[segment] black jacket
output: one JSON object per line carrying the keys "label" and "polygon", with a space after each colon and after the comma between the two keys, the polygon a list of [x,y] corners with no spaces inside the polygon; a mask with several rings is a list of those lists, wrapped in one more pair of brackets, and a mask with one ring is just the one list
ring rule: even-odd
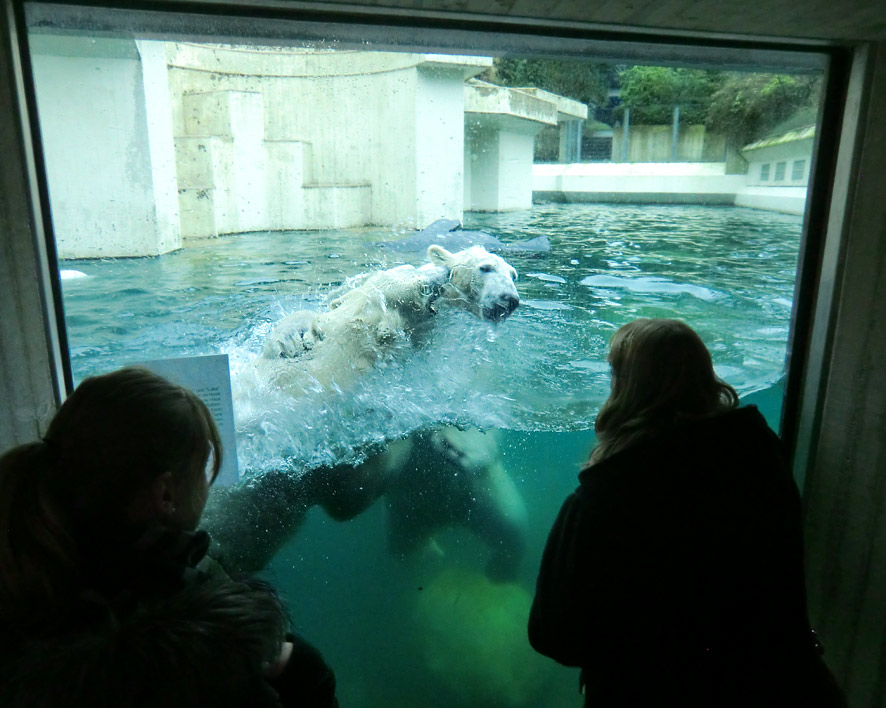
{"label": "black jacket", "polygon": [[799,496],[779,441],[755,407],[751,406],[677,427],[668,434],[624,450],[582,471],[578,489],[567,498],[553,527],[544,552],[529,622],[529,637],[534,649],[565,665],[581,667],[587,705],[597,708],[643,705],[718,706],[840,706],[839,692],[818,654],[807,617]]}
{"label": "black jacket", "polygon": [[43,613],[18,613],[0,608],[0,707],[5,708],[118,708],[287,708],[291,706],[330,708],[336,706],[334,677],[317,650],[293,634],[286,636],[296,647],[284,673],[271,681],[263,677],[263,664],[279,655],[287,618],[273,590],[257,582],[240,582],[194,569],[207,550],[210,538],[204,533],[151,532],[140,538],[112,563],[88,558],[89,587],[76,593],[62,606],[49,608]]}

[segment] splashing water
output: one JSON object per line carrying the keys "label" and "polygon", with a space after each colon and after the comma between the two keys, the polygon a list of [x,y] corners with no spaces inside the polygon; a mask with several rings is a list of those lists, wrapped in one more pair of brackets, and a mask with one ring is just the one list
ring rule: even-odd
{"label": "splashing water", "polygon": [[67,262],[64,266],[89,276],[64,281],[64,299],[75,379],[146,359],[217,353],[229,354],[238,425],[238,449],[241,471],[282,465],[299,468],[357,460],[379,444],[435,422],[537,432],[588,430],[608,391],[607,342],[615,328],[637,317],[680,317],[693,325],[711,350],[718,372],[744,394],[773,384],[783,373],[801,225],[800,217],[726,207],[587,205],[541,205],[526,213],[468,216],[465,228],[486,230],[507,242],[547,235],[552,241],[551,252],[503,254],[522,275],[517,285],[523,303],[507,321],[495,326],[460,311],[442,310],[417,347],[404,341],[348,387],[319,387],[295,398],[253,379],[249,367],[276,321],[295,309],[321,309],[332,292],[357,275],[407,262],[420,265],[424,255],[385,252],[373,243],[391,238],[389,230],[260,233],[231,236],[157,258]]}

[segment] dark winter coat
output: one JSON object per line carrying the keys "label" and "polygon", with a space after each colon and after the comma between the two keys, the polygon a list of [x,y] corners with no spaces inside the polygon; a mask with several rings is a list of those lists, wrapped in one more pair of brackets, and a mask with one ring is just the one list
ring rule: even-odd
{"label": "dark winter coat", "polygon": [[279,656],[287,621],[279,600],[269,587],[255,582],[240,582],[194,569],[210,543],[206,533],[151,532],[127,547],[127,554],[110,563],[88,558],[90,586],[60,607],[48,608],[44,614],[16,613],[0,608],[0,705],[4,708],[119,708],[286,708],[290,706],[329,708],[336,706],[334,676],[316,649],[292,634],[286,637],[296,645],[284,674],[270,681],[263,677],[263,664]]}
{"label": "dark winter coat", "polygon": [[534,649],[565,665],[581,667],[587,706],[602,708],[655,705],[714,708],[726,706],[841,706],[841,695],[821,659],[808,621],[805,595],[799,495],[779,441],[755,407],[750,406],[677,427],[669,433],[621,451],[581,472],[577,490],[566,499],[546,543],[529,623],[529,637]]}

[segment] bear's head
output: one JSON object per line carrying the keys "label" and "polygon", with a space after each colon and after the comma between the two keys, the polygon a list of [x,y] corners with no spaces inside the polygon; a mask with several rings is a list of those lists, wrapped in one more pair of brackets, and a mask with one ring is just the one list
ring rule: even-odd
{"label": "bear's head", "polygon": [[453,253],[435,244],[429,247],[427,253],[431,262],[446,269],[447,280],[444,286],[444,296],[449,302],[469,311],[481,319],[496,322],[504,320],[516,309],[520,302],[515,283],[517,271],[498,255],[490,253],[480,246],[475,246]]}

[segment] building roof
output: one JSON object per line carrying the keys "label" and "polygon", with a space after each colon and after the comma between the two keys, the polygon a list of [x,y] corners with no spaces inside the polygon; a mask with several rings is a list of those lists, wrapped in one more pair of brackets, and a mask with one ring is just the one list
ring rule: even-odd
{"label": "building roof", "polygon": [[817,124],[818,111],[818,107],[811,107],[800,110],[789,118],[772,128],[764,137],[764,139],[778,136],[805,128],[813,127]]}
{"label": "building roof", "polygon": [[799,111],[772,129],[762,138],[746,145],[740,151],[745,152],[800,140],[810,139],[814,137],[818,112],[816,108],[809,108]]}

